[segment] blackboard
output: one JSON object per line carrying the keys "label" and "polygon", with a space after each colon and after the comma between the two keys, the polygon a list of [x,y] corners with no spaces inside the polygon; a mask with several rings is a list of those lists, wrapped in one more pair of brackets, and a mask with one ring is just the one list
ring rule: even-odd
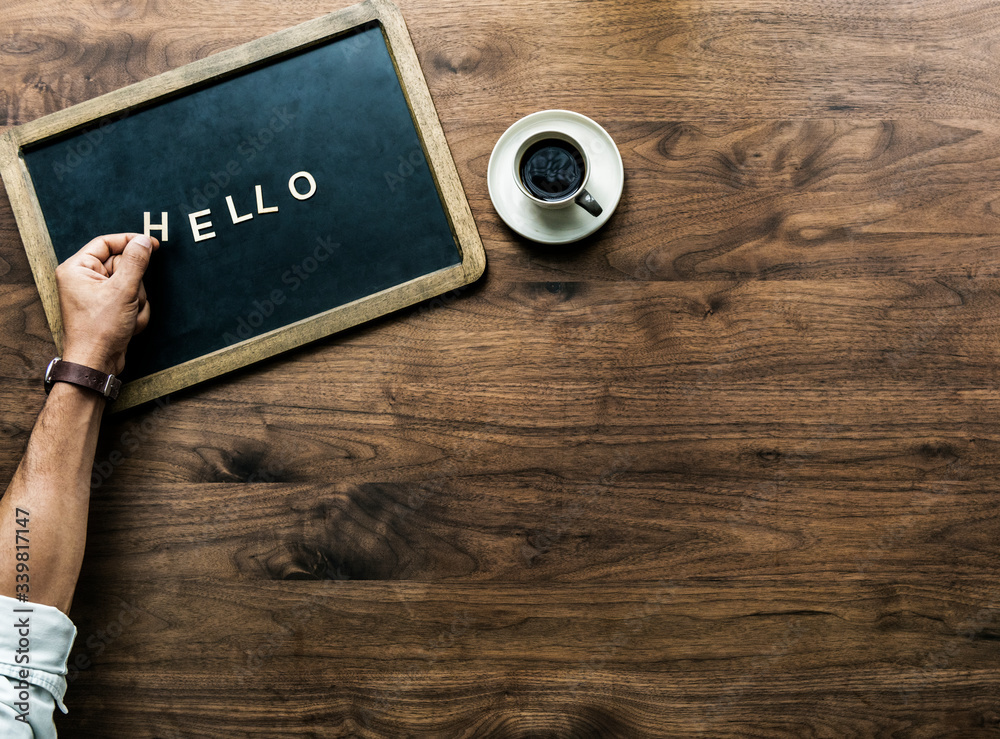
{"label": "blackboard", "polygon": [[[133,405],[469,282],[482,274],[483,251],[399,14],[391,4],[375,0],[250,45],[213,72],[176,70],[168,92],[138,102],[118,90],[117,110],[106,109],[85,124],[19,143],[17,156],[50,258],[32,260],[37,279],[98,234],[145,230],[162,241],[144,280],[153,311],[149,328],[130,344],[119,407]],[[27,249],[32,235],[18,216]],[[44,300],[46,279],[37,280]]]}

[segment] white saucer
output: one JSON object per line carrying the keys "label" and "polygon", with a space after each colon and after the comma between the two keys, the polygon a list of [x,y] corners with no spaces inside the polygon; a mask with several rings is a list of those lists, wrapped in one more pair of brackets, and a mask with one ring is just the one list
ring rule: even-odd
{"label": "white saucer", "polygon": [[[497,213],[510,228],[522,236],[544,244],[565,244],[585,238],[603,226],[615,211],[623,192],[624,170],[620,153],[613,139],[599,124],[584,115],[566,110],[547,110],[532,114],[516,122],[500,137],[491,155],[487,173],[489,193]],[[521,143],[533,134],[555,128],[575,138],[586,150],[590,158],[591,173],[586,188],[603,208],[601,215],[595,218],[575,203],[560,209],[546,209],[530,201],[517,187],[513,175],[515,153]]]}

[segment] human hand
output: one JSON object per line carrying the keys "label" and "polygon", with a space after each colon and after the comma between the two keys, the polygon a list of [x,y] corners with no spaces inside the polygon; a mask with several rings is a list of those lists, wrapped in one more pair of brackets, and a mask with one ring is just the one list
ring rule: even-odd
{"label": "human hand", "polygon": [[144,329],[149,322],[150,310],[142,280],[153,250],[159,247],[159,241],[133,232],[95,238],[56,269],[56,277],[63,322],[63,359],[117,375],[124,368],[126,348],[130,339]]}

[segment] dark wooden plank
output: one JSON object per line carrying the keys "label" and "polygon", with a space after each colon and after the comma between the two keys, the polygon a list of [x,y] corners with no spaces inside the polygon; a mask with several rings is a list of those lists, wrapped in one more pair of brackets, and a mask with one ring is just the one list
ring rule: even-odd
{"label": "dark wooden plank", "polygon": [[[478,475],[545,468],[562,475],[599,474],[619,457],[630,456],[636,471],[766,480],[780,473],[794,479],[913,480],[960,475],[958,479],[994,479],[997,471],[995,327],[1000,282],[990,277],[945,281],[784,281],[741,283],[496,283],[435,308],[427,306],[176,396],[131,415],[107,418],[95,479],[127,486],[149,480],[236,482],[267,471],[273,480],[416,481],[457,471]],[[10,476],[42,397],[36,382],[52,349],[38,339],[30,352],[9,355],[8,381],[0,390],[8,431],[0,441],[3,470]],[[22,314],[40,312],[26,304]]]}
{"label": "dark wooden plank", "polygon": [[[605,117],[661,121],[664,115],[706,118],[777,118],[815,116],[990,118],[1000,113],[1000,98],[992,83],[999,69],[990,44],[1000,25],[990,0],[940,0],[918,3],[878,0],[832,5],[821,0],[735,4],[718,0],[668,4],[647,0],[626,3],[590,2],[568,5],[557,0],[450,4],[405,0],[400,2],[432,91],[447,125],[466,120],[490,120],[500,108],[518,116],[543,108],[564,107]],[[248,0],[220,3],[168,0],[140,5],[50,6],[21,2],[5,10],[5,31],[0,47],[3,63],[28,74],[4,84],[7,122],[18,123],[277,30],[323,15],[336,8],[318,2],[275,4]]]}
{"label": "dark wooden plank", "polygon": [[[598,475],[625,457],[636,472],[761,482],[780,476],[797,481],[831,479],[843,481],[952,479],[993,480],[997,474],[997,435],[990,415],[997,412],[994,391],[925,393],[924,404],[912,405],[913,389],[878,391],[861,386],[819,391],[776,390],[760,385],[744,385],[721,391],[684,385],[652,395],[646,386],[610,390],[601,384],[547,389],[544,400],[536,385],[470,387],[473,396],[493,399],[482,411],[497,418],[487,422],[436,418],[452,393],[447,386],[395,385],[402,400],[425,394],[429,401],[413,416],[400,411],[355,411],[239,402],[223,403],[178,401],[172,410],[154,411],[124,426],[109,426],[95,468],[95,484],[121,493],[152,479],[168,482],[308,481],[312,480],[416,482],[456,474],[493,474],[543,469],[559,475]],[[553,419],[538,427],[504,420],[505,403],[524,403],[526,396]],[[32,418],[24,412],[4,445],[12,459]],[[340,384],[322,394],[332,398],[351,389]],[[616,394],[631,392],[644,396],[636,403]],[[629,414],[614,413],[615,406],[631,406]],[[196,420],[207,412],[213,422]]]}
{"label": "dark wooden plank", "polygon": [[[674,479],[689,475],[708,481],[741,480],[757,486],[778,478],[800,482],[829,479],[862,487],[870,481],[996,480],[998,439],[991,415],[999,411],[995,391],[925,392],[922,404],[913,406],[914,388],[879,390],[861,386],[815,391],[791,387],[778,391],[760,384],[732,386],[726,391],[682,385],[652,396],[646,386],[618,387],[614,392],[595,384],[545,389],[547,397],[534,403],[550,419],[539,426],[504,419],[505,406],[535,399],[541,391],[531,385],[472,387],[473,396],[493,399],[480,410],[497,420],[467,421],[434,417],[447,408],[448,387],[398,384],[394,388],[403,403],[428,398],[414,415],[399,410],[356,411],[247,403],[179,400],[120,425],[109,422],[94,469],[94,485],[118,495],[150,482],[258,482],[262,481],[419,482],[457,475],[489,475],[543,470],[572,479],[595,477],[625,459],[635,473],[652,473]],[[42,397],[37,396],[4,421],[5,475],[11,476]],[[332,398],[356,388],[338,384],[321,395]],[[626,392],[643,395],[640,401],[629,401]],[[25,392],[39,394],[35,380]],[[214,421],[196,420],[207,413]]]}
{"label": "dark wooden plank", "polygon": [[[766,480],[781,472],[795,479],[922,479],[960,474],[960,480],[995,478],[997,364],[991,360],[998,285],[992,278],[949,282],[833,282],[520,284],[496,285],[436,309],[413,312],[186,394],[132,416],[108,419],[99,460],[113,461],[114,477],[123,485],[137,484],[153,471],[161,481],[244,481],[266,467],[274,480],[415,481],[460,470],[469,475],[545,468],[563,475],[599,474],[619,456],[632,455],[636,471]],[[30,424],[30,408],[17,416],[20,429]]]}
{"label": "dark wooden plank", "polygon": [[222,580],[317,579],[524,582],[628,582],[672,578],[785,579],[807,590],[829,576],[902,577],[915,568],[932,581],[945,581],[956,571],[988,578],[1000,567],[1000,514],[996,507],[995,484],[952,480],[923,483],[804,483],[777,472],[772,479],[711,484],[698,476],[635,474],[626,457],[596,477],[568,478],[554,472],[500,476],[455,474],[412,483],[208,484],[144,484],[138,497],[125,494],[126,486],[94,495],[86,571],[96,583],[158,572],[170,577],[212,576]]}
{"label": "dark wooden plank", "polygon": [[[826,580],[807,592],[778,580],[692,582],[680,579],[631,585],[453,585],[334,582],[238,585],[209,579],[131,581],[111,598],[95,590],[78,595],[82,630],[93,646],[75,651],[93,664],[71,680],[76,700],[102,707],[70,725],[78,736],[300,736],[312,730],[326,736],[552,736],[747,735],[746,713],[754,714],[754,736],[887,736],[915,725],[927,732],[988,730],[996,724],[997,586],[942,590],[914,584],[906,576],[898,582],[842,578]],[[306,674],[290,669],[292,664],[308,666]]]}
{"label": "dark wooden plank", "polygon": [[603,121],[620,146],[627,173],[624,201],[606,227],[582,244],[546,249],[513,237],[491,207],[485,181],[488,156],[503,127],[497,124],[452,135],[461,173],[490,253],[490,271],[507,279],[549,279],[562,281],[639,279],[658,280],[836,279],[866,277],[997,276],[995,252],[1000,236],[992,185],[1000,176],[1000,128],[993,121],[863,120],[804,120],[701,122],[684,119],[642,124],[614,117]]}

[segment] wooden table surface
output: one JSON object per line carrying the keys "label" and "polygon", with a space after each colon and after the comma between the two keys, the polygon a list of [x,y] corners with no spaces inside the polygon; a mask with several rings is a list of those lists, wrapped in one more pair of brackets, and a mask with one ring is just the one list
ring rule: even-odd
{"label": "wooden table surface", "polygon": [[[95,468],[87,557],[72,614],[78,629],[64,737],[877,737],[997,736],[1000,731],[1000,532],[996,478],[1000,467],[1000,189],[1000,14],[994,0],[630,0],[402,0],[401,5],[488,253],[488,273],[478,285],[106,421]],[[13,126],[335,9],[341,4],[244,0],[4,0],[0,10],[0,122]],[[601,122],[619,143],[627,174],[624,200],[605,229],[577,246],[545,249],[517,237],[500,222],[487,196],[486,165],[494,142],[513,120],[546,107],[577,110]],[[10,479],[43,399],[39,378],[54,349],[6,195],[0,198],[0,479]]]}

